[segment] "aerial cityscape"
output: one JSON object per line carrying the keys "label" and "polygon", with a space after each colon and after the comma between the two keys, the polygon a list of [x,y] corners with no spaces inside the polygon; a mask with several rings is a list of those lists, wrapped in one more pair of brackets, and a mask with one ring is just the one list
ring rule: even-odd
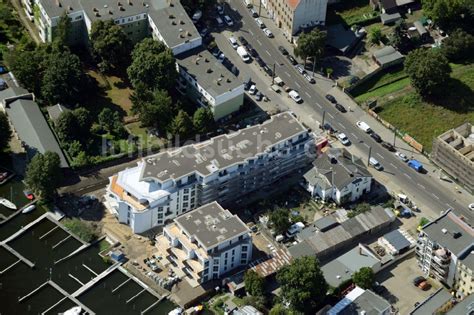
{"label": "aerial cityscape", "polygon": [[0,314],[27,314],[300,315],[430,315],[474,315],[474,0],[0,0]]}

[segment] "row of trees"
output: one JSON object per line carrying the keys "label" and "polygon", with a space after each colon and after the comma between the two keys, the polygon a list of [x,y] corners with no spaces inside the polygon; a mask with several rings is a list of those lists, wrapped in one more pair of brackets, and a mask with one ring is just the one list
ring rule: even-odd
{"label": "row of trees", "polygon": [[306,67],[306,62],[308,58],[313,58],[313,63],[318,64],[323,56],[324,54],[326,42],[327,33],[316,28],[310,32],[306,33],[302,33],[299,37],[297,42],[297,46],[294,50],[295,55],[302,58],[304,60],[304,64]]}
{"label": "row of trees", "polygon": [[422,0],[423,11],[430,17],[432,18],[435,23],[445,30],[451,32],[458,28],[460,28],[470,33],[474,33],[474,2],[471,0]]}
{"label": "row of trees", "polygon": [[10,127],[8,119],[4,112],[0,112],[0,153],[7,149],[9,145],[9,142],[12,136],[12,131]]}

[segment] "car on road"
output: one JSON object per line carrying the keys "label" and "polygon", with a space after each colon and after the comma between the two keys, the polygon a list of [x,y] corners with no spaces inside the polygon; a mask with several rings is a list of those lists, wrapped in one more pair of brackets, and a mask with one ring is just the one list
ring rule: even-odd
{"label": "car on road", "polygon": [[245,79],[243,83],[244,85],[244,90],[249,90],[251,85],[252,85],[252,83],[251,78],[246,78],[248,79]]}
{"label": "car on road", "polygon": [[233,49],[237,49],[239,46],[237,41],[234,37],[230,37],[229,40],[230,43]]}
{"label": "car on road", "polygon": [[243,46],[238,46],[237,48],[237,52],[240,57],[241,57],[242,61],[247,62],[245,63],[250,62],[250,58],[247,51],[246,50]]}
{"label": "car on road", "polygon": [[259,16],[258,12],[254,9],[252,9],[254,8],[250,9],[251,16],[254,18],[258,18]]}
{"label": "car on road", "polygon": [[270,29],[266,28],[263,29],[263,30],[266,36],[270,38],[273,38],[274,36]]}
{"label": "car on road", "polygon": [[223,15],[224,13],[224,7],[221,5],[217,5],[217,6],[216,8],[219,15]]}
{"label": "car on road", "polygon": [[217,58],[219,62],[223,63],[224,62],[226,58],[223,52],[221,52],[218,56]]}
{"label": "car on road", "polygon": [[222,27],[224,24],[224,23],[221,17],[217,16],[215,19],[216,22],[218,27]]}
{"label": "car on road", "polygon": [[396,151],[395,150],[395,147],[391,144],[385,141],[383,141],[381,145],[388,150],[392,152]]}
{"label": "car on road", "polygon": [[326,130],[331,133],[335,133],[336,131],[329,123],[325,123],[323,126],[323,129]]}
{"label": "car on road", "polygon": [[263,94],[259,91],[258,91],[255,96],[257,101],[261,101],[263,97]]}
{"label": "car on road", "polygon": [[287,57],[290,62],[292,65],[296,65],[297,63],[296,59],[292,56],[289,54],[288,53]]}
{"label": "car on road", "polygon": [[279,46],[278,49],[283,55],[288,55],[288,51],[282,46]]}
{"label": "car on road", "polygon": [[418,286],[418,288],[419,288],[424,291],[428,290],[432,287],[431,286],[427,281],[425,281],[421,282]]}
{"label": "car on road", "polygon": [[345,107],[342,105],[338,103],[336,103],[335,106],[336,109],[343,113],[347,112],[346,111]]}
{"label": "car on road", "polygon": [[379,163],[379,161],[372,157],[370,157],[369,162],[369,164],[375,168],[375,169],[379,171],[383,170],[383,166]]}
{"label": "car on road", "polygon": [[334,96],[330,94],[326,94],[325,98],[332,103],[337,103],[337,101]]}
{"label": "car on road", "polygon": [[316,83],[315,79],[309,75],[307,74],[305,74],[303,75],[308,82],[312,84]]}
{"label": "car on road", "polygon": [[262,29],[266,28],[266,26],[260,18],[256,18],[255,21],[260,28]]}
{"label": "car on road", "polygon": [[369,125],[366,123],[362,121],[357,121],[356,124],[360,129],[367,133],[371,133],[372,131]]}
{"label": "car on road", "polygon": [[229,26],[233,26],[234,24],[233,20],[227,15],[225,15],[224,18],[225,23]]}
{"label": "car on road", "polygon": [[377,133],[373,132],[371,133],[370,134],[370,135],[376,142],[381,143],[382,141],[382,139]]}
{"label": "car on road", "polygon": [[398,158],[404,162],[408,162],[409,159],[408,158],[406,155],[398,151],[395,154]]}
{"label": "car on road", "polygon": [[472,211],[474,211],[474,203],[472,203],[468,205],[468,208]]}
{"label": "car on road", "polygon": [[291,98],[297,103],[302,103],[303,101],[299,94],[296,90],[293,90],[288,93]]}
{"label": "car on road", "polygon": [[264,67],[266,65],[264,61],[258,56],[255,57],[256,62],[260,65],[258,66]]}
{"label": "car on road", "polygon": [[344,145],[349,145],[350,143],[350,141],[344,133],[341,133],[337,135],[338,140]]}
{"label": "car on road", "polygon": [[257,89],[256,90],[256,86],[257,85],[253,84],[250,86],[249,93],[249,94],[253,95],[255,94]]}
{"label": "car on road", "polygon": [[298,65],[295,66],[295,67],[298,71],[299,73],[303,75],[307,73],[306,72],[303,67],[304,66]]}
{"label": "car on road", "polygon": [[242,45],[246,46],[248,45],[248,41],[242,36],[239,36],[238,38]]}
{"label": "car on road", "polygon": [[257,51],[249,44],[247,45],[246,46],[247,50],[251,56],[251,57],[255,58],[259,56]]}
{"label": "car on road", "polygon": [[204,38],[205,37],[209,34],[209,30],[206,28],[203,29],[199,32],[200,36]]}
{"label": "car on road", "polygon": [[238,68],[236,66],[232,65],[230,68],[230,71],[236,76],[238,76],[240,72]]}
{"label": "car on road", "polygon": [[265,65],[262,67],[264,70],[269,76],[273,76],[273,71],[266,65]]}
{"label": "car on road", "polygon": [[200,20],[202,16],[202,11],[200,10],[198,10],[193,14],[192,19],[193,23],[195,24]]}

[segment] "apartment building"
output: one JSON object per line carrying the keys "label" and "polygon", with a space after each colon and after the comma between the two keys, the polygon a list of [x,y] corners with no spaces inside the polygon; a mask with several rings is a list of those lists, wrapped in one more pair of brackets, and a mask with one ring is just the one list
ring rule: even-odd
{"label": "apartment building", "polygon": [[458,261],[458,265],[456,269],[456,281],[455,288],[460,299],[474,293],[474,243],[469,250],[465,251]]}
{"label": "apartment building", "polygon": [[274,116],[260,125],[251,126],[232,133],[218,136],[207,141],[170,150],[145,158],[135,167],[120,172],[110,178],[105,197],[107,206],[117,217],[119,221],[130,226],[135,233],[143,232],[155,226],[160,226],[182,214],[205,204],[216,201],[225,207],[232,204],[245,195],[257,190],[273,185],[283,177],[292,175],[309,167],[313,158],[314,142],[310,133],[291,113],[286,112]]}
{"label": "apartment building", "polygon": [[266,4],[266,8],[270,16],[275,21],[277,26],[282,29],[284,34],[288,40],[292,41],[292,37],[300,31],[306,28],[311,28],[320,25],[325,25],[326,15],[328,0],[268,0],[263,4]]}
{"label": "apartment building", "polygon": [[344,149],[333,148],[328,150],[314,161],[313,168],[304,174],[307,189],[313,197],[325,200],[332,200],[338,204],[342,204],[355,201],[371,190],[372,177],[361,160]]}
{"label": "apartment building", "polygon": [[179,216],[163,228],[163,233],[156,238],[156,245],[159,255],[163,257],[162,262],[167,266],[169,265],[178,276],[184,276],[192,286],[196,286],[209,280],[218,278],[234,269],[248,264],[252,256],[252,240],[249,229],[238,216],[232,214],[223,208],[215,201]]}
{"label": "apartment building", "polygon": [[[456,215],[449,209],[434,221],[429,223],[424,226],[419,234],[416,246],[416,257],[419,266],[426,275],[431,275],[448,286],[452,288],[464,289],[464,292],[472,291],[472,252],[474,244],[474,229]],[[465,286],[469,287],[466,290]]]}
{"label": "apartment building", "polygon": [[461,184],[474,193],[474,126],[470,123],[466,123],[458,127],[450,130],[442,134],[435,139],[434,138],[431,157],[435,163],[439,165],[445,171],[451,176],[455,178]]}

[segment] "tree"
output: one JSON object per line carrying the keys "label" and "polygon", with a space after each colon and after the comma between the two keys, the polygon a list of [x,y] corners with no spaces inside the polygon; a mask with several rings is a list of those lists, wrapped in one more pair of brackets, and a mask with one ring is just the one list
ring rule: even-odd
{"label": "tree", "polygon": [[127,71],[130,81],[135,88],[141,81],[149,90],[164,89],[168,90],[175,85],[175,81],[178,75],[176,68],[175,59],[171,50],[162,43],[151,38],[146,38],[135,46],[132,52],[132,62]]}
{"label": "tree", "polygon": [[254,307],[258,310],[264,311],[265,309],[266,311],[265,302],[265,297],[263,296],[245,296],[244,298],[243,296],[242,303],[245,305],[250,305]]}
{"label": "tree", "polygon": [[4,112],[0,112],[0,152],[3,152],[9,146],[9,142],[12,136],[12,131],[7,117]]}
{"label": "tree", "polygon": [[93,118],[91,115],[90,111],[83,107],[79,107],[74,110],[73,113],[77,121],[77,124],[80,129],[80,132],[83,136],[84,132],[87,135],[93,124]]}
{"label": "tree", "polygon": [[269,220],[272,226],[272,227],[276,234],[284,234],[288,229],[291,225],[291,223],[289,220],[289,211],[283,208],[279,208],[275,210],[270,214]]}
{"label": "tree", "polygon": [[72,111],[63,111],[60,115],[55,122],[55,129],[60,139],[64,142],[68,142],[77,139],[79,134],[81,133],[81,129],[79,127],[76,117]]}
{"label": "tree", "polygon": [[247,270],[244,276],[244,279],[245,289],[247,293],[253,296],[263,296],[264,292],[264,285],[265,281],[263,277],[262,277],[256,272],[252,270]]}
{"label": "tree", "polygon": [[69,104],[75,104],[86,82],[86,77],[81,65],[81,62],[78,56],[73,54],[66,50],[62,51],[63,52],[55,51],[49,56],[42,80],[42,85],[41,90],[43,98],[50,104],[64,103]]}
{"label": "tree", "polygon": [[271,310],[270,309],[269,315],[288,315],[292,314],[292,312],[284,307],[282,304],[278,303],[279,304],[275,304]]}
{"label": "tree", "polygon": [[473,5],[471,0],[423,0],[422,3],[424,11],[433,19],[435,23],[446,30],[455,30],[456,28],[460,28],[468,32],[472,32],[474,27],[474,14]]}
{"label": "tree", "polygon": [[25,50],[26,51],[15,50],[8,54],[7,61],[11,71],[15,74],[15,77],[24,88],[35,93],[36,95],[40,95],[40,90],[42,74],[44,70],[43,61],[45,57],[44,50],[40,49],[36,49],[31,51]]}
{"label": "tree", "polygon": [[53,38],[53,42],[56,47],[60,49],[65,47],[68,46],[70,33],[71,29],[71,21],[66,11],[63,11],[63,12],[60,17],[54,30]]}
{"label": "tree", "polygon": [[99,113],[98,118],[98,122],[101,127],[110,134],[113,135],[120,135],[123,131],[123,127],[122,120],[118,111],[115,111],[109,108],[105,108]]}
{"label": "tree", "polygon": [[212,129],[215,123],[213,115],[211,110],[207,108],[201,107],[194,112],[193,119],[193,123],[195,131],[199,133],[205,133]]}
{"label": "tree", "polygon": [[285,302],[289,302],[291,309],[306,313],[314,313],[314,311],[325,299],[328,286],[325,280],[317,259],[312,256],[305,256],[294,260],[291,264],[283,267],[277,272],[277,280],[281,288],[281,296]]}
{"label": "tree", "polygon": [[375,45],[377,45],[381,42],[383,41],[384,35],[383,35],[381,30],[380,27],[374,26],[376,27],[372,27],[369,32],[369,38],[371,43]]}
{"label": "tree", "polygon": [[397,22],[392,32],[389,37],[389,41],[390,45],[394,46],[395,48],[404,54],[406,54],[411,50],[413,49],[413,45],[410,39],[410,38],[407,37],[406,32],[407,28],[406,24],[403,20],[399,20],[401,21]]}
{"label": "tree", "polygon": [[62,222],[65,227],[84,241],[86,242],[90,242],[97,238],[98,236],[94,227],[89,223],[77,218],[74,218],[70,219],[66,219]]}
{"label": "tree", "polygon": [[45,154],[37,153],[31,160],[26,169],[25,182],[26,186],[34,192],[38,196],[46,200],[50,200],[55,195],[56,189],[59,185],[61,178],[60,159],[58,153],[47,151]]}
{"label": "tree", "polygon": [[147,127],[155,128],[161,132],[167,131],[173,116],[172,101],[168,94],[165,90],[158,90],[148,95],[146,95],[145,99],[146,100],[138,104],[134,104],[135,109],[138,113],[142,126]]}
{"label": "tree", "polygon": [[297,46],[294,51],[295,55],[300,57],[304,59],[304,63],[306,67],[306,60],[309,56],[314,58],[313,62],[318,63],[320,59],[324,55],[324,51],[326,43],[326,33],[319,30],[320,29],[315,29],[308,33],[302,33],[298,39]]}
{"label": "tree", "polygon": [[170,131],[173,135],[178,137],[183,140],[187,139],[192,135],[193,131],[193,124],[192,120],[188,114],[184,111],[182,110],[181,109],[173,120],[171,124]]}
{"label": "tree", "polygon": [[102,20],[98,20],[93,22],[90,35],[92,50],[93,55],[99,63],[99,67],[104,71],[109,71],[112,67],[116,68],[121,65],[128,63],[131,49],[131,43],[121,26],[115,24],[113,20],[104,21]]}
{"label": "tree", "polygon": [[451,69],[447,60],[440,50],[428,49],[430,50],[420,49],[416,49],[408,54],[405,61],[405,70],[409,77],[412,85],[422,97],[426,97],[434,95],[435,93],[443,90],[443,86],[445,86],[450,78]]}
{"label": "tree", "polygon": [[472,51],[474,51],[474,36],[462,30],[458,29],[452,33],[446,38],[442,42],[442,50],[444,54],[449,61],[456,62],[462,61],[472,57]]}
{"label": "tree", "polygon": [[375,283],[375,275],[373,271],[370,267],[363,267],[353,274],[352,277],[353,282],[358,286],[364,289],[372,289]]}

